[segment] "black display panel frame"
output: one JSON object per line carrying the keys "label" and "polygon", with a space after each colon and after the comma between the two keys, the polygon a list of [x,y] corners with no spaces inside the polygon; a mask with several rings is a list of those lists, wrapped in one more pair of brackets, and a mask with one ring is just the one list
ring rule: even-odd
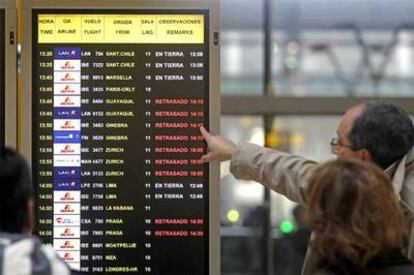
{"label": "black display panel frame", "polygon": [[6,34],[5,33],[5,9],[0,9],[0,84],[1,82],[0,89],[0,145],[2,149],[5,145],[5,135],[6,137],[5,128],[5,101],[6,100],[5,95],[6,91],[5,90],[5,53],[6,49],[5,44],[6,43],[5,38]]}
{"label": "black display panel frame", "polygon": [[[37,58],[38,42],[38,26],[37,15],[42,14],[97,14],[95,15],[129,14],[133,15],[138,14],[181,14],[185,15],[196,14],[202,14],[204,17],[204,52],[207,54],[205,64],[204,76],[206,77],[204,90],[208,92],[204,94],[204,125],[208,130],[210,122],[210,116],[209,112],[210,108],[209,71],[209,64],[210,60],[209,53],[210,48],[209,41],[209,13],[208,9],[170,9],[166,10],[162,9],[118,9],[114,10],[98,9],[58,9],[54,10],[41,8],[32,10],[32,59],[32,91],[38,87]],[[203,165],[205,183],[204,202],[205,219],[204,220],[204,227],[207,234],[203,239],[204,243],[204,254],[206,257],[203,264],[204,265],[203,274],[209,274],[209,236],[208,232],[209,226],[209,173],[208,164]],[[39,194],[39,187],[37,183],[37,173],[39,170],[39,165],[37,159],[35,159],[38,154],[37,150],[38,148],[36,138],[38,134],[36,126],[39,121],[39,116],[38,112],[33,103],[32,115],[32,135],[33,139],[32,148],[32,157],[33,177],[35,185],[35,194]],[[38,202],[36,197],[35,203],[36,211],[35,215],[36,219],[35,232],[39,225],[39,215]],[[32,103],[38,100],[37,92],[32,92]],[[74,47],[78,44],[73,44],[65,43],[65,47]],[[169,271],[169,274],[180,274]],[[158,274],[168,274],[163,271]],[[178,250],[176,253],[180,253]]]}

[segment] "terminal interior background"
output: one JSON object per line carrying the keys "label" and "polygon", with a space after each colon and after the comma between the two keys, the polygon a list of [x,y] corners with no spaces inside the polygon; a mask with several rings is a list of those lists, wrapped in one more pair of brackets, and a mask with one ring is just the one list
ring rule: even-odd
{"label": "terminal interior background", "polygon": [[[270,0],[222,0],[220,9],[221,31],[221,93],[222,101],[221,134],[237,142],[246,141],[286,151],[320,161],[332,159],[329,142],[334,135],[341,115],[347,107],[364,100],[385,98],[402,106],[412,114],[414,110],[412,105],[414,64],[414,1],[402,0]],[[224,162],[221,166],[221,255],[222,274],[299,274],[300,267],[290,255],[297,253],[297,243],[290,238],[299,227],[291,213],[296,205],[275,192],[270,192],[257,183],[237,180],[229,173],[229,162]],[[271,102],[269,107],[261,105],[264,101]]]}
{"label": "terminal interior background", "polygon": [[[319,161],[324,161],[334,157],[330,151],[329,140],[335,136],[336,127],[345,108],[362,100],[385,98],[400,105],[413,114],[414,108],[410,102],[414,94],[414,1],[405,0],[220,0],[221,39],[221,95],[222,99],[221,134],[236,142],[250,142],[297,154]],[[296,274],[301,265],[287,257],[297,249],[295,241],[289,239],[300,227],[292,214],[297,205],[254,182],[236,180],[230,173],[228,161],[221,164],[221,269],[223,275],[272,274]],[[262,102],[270,102],[262,107]]]}

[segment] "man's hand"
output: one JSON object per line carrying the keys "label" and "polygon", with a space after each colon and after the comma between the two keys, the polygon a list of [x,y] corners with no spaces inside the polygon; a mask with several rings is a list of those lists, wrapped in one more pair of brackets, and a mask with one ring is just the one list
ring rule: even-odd
{"label": "man's hand", "polygon": [[223,161],[231,159],[231,156],[235,150],[236,146],[233,142],[227,139],[220,136],[211,135],[204,127],[200,127],[200,131],[203,138],[207,143],[209,152],[201,157],[204,162],[215,161]]}

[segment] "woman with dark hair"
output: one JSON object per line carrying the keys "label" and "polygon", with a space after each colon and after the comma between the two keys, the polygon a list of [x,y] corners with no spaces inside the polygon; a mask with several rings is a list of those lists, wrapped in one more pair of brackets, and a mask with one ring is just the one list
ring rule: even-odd
{"label": "woman with dark hair", "polygon": [[313,231],[311,243],[311,250],[313,262],[318,270],[314,275],[333,274],[347,275],[408,274],[414,274],[414,266],[402,255],[401,250],[406,241],[406,226],[404,222],[404,217],[388,176],[381,170],[373,165],[355,161],[336,160],[324,164],[317,168],[310,179],[306,198],[307,214],[310,226]]}

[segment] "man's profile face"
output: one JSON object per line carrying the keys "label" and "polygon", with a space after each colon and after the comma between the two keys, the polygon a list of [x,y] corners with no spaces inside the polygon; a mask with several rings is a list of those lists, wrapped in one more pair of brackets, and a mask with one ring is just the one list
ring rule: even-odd
{"label": "man's profile face", "polygon": [[363,107],[362,105],[357,105],[346,112],[342,118],[339,124],[337,129],[337,133],[338,145],[334,146],[333,152],[337,157],[339,159],[361,159],[358,153],[352,149],[352,145],[349,140],[348,136],[352,128],[353,123],[356,118],[362,113]]}

